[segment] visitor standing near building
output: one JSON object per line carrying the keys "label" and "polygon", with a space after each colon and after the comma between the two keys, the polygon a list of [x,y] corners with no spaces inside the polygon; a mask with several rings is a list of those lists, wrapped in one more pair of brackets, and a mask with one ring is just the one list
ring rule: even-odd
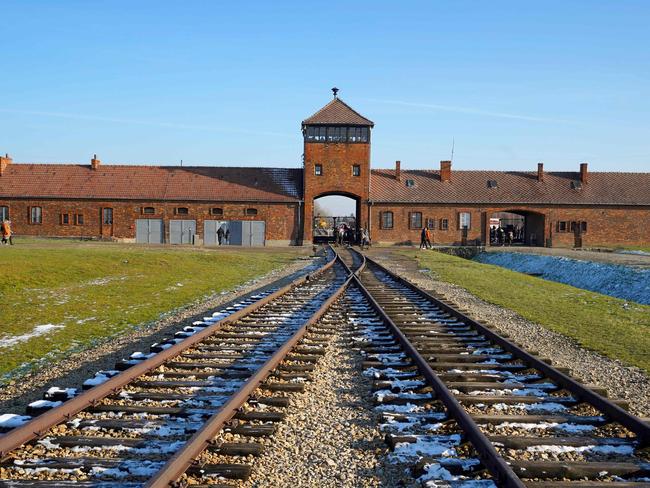
{"label": "visitor standing near building", "polygon": [[426,232],[425,233],[426,239],[426,243],[429,249],[433,248],[432,247],[432,235],[431,231],[427,225],[425,228]]}
{"label": "visitor standing near building", "polygon": [[361,250],[368,249],[369,247],[369,237],[368,232],[366,228],[361,229]]}
{"label": "visitor standing near building", "polygon": [[225,244],[229,244],[230,235],[230,231],[229,228],[227,228],[224,235],[225,243]]}
{"label": "visitor standing near building", "polygon": [[224,236],[224,231],[222,227],[219,227],[219,228],[217,231],[218,245],[221,247]]}
{"label": "visitor standing near building", "polygon": [[7,244],[8,241],[10,245],[13,245],[13,240],[11,226],[11,221],[9,220],[4,220],[1,226],[2,240],[2,244]]}

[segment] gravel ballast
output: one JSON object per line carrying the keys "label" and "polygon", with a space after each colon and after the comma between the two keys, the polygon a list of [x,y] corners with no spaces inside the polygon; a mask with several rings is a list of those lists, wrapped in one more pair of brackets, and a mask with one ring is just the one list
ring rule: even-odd
{"label": "gravel ballast", "polygon": [[495,330],[509,334],[509,339],[522,345],[525,349],[538,352],[539,356],[551,358],[554,366],[569,368],[571,375],[585,384],[596,385],[607,389],[610,397],[623,399],[629,402],[631,412],[642,417],[650,417],[650,378],[639,368],[626,366],[622,363],[581,347],[573,340],[527,320],[511,310],[491,304],[480,299],[459,286],[438,280],[421,270],[413,259],[393,253],[386,249],[374,249],[370,254],[376,260],[398,274],[425,289],[444,296],[449,300],[467,311],[477,320],[493,325]]}

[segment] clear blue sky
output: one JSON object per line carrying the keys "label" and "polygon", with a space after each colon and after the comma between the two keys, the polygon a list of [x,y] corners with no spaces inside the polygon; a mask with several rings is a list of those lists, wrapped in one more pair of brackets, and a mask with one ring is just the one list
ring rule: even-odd
{"label": "clear blue sky", "polygon": [[300,167],[302,148],[300,122],[331,99],[330,87],[339,86],[341,98],[375,122],[372,159],[374,167],[391,167],[398,158],[405,168],[438,168],[439,160],[448,158],[455,137],[455,169],[534,170],[541,160],[549,170],[577,170],[579,161],[589,161],[591,170],[650,171],[650,0],[470,1],[337,2],[61,1],[2,0],[2,16],[0,95],[0,149],[22,162],[88,162],[94,152],[106,163],[208,164]]}

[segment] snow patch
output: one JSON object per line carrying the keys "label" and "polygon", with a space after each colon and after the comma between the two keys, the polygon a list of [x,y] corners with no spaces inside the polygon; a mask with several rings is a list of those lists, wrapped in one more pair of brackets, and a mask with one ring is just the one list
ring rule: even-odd
{"label": "snow patch", "polygon": [[25,334],[14,336],[5,336],[0,339],[0,348],[6,347],[10,347],[22,342],[25,342],[33,338],[48,334],[52,330],[64,328],[64,325],[50,324],[46,324],[42,325],[38,325],[30,332]]}

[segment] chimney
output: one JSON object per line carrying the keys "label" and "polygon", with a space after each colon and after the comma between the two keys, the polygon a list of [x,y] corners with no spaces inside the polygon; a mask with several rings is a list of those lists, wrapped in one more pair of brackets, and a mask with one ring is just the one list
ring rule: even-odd
{"label": "chimney", "polygon": [[543,182],[544,180],[544,174],[543,163],[538,163],[537,168],[537,178],[539,182]]}
{"label": "chimney", "polygon": [[0,156],[0,176],[2,176],[8,166],[12,163],[12,160],[7,153],[5,156]]}
{"label": "chimney", "polygon": [[440,161],[440,178],[442,182],[446,182],[451,180],[451,169],[452,161]]}
{"label": "chimney", "polygon": [[101,163],[102,162],[98,159],[96,154],[94,154],[92,159],[91,160],[91,167],[93,170],[97,170],[99,167]]}
{"label": "chimney", "polygon": [[395,178],[397,182],[400,182],[401,180],[401,161],[396,161],[395,164]]}
{"label": "chimney", "polygon": [[588,164],[589,163],[585,162],[580,164],[580,180],[582,184],[586,184],[588,179]]}

